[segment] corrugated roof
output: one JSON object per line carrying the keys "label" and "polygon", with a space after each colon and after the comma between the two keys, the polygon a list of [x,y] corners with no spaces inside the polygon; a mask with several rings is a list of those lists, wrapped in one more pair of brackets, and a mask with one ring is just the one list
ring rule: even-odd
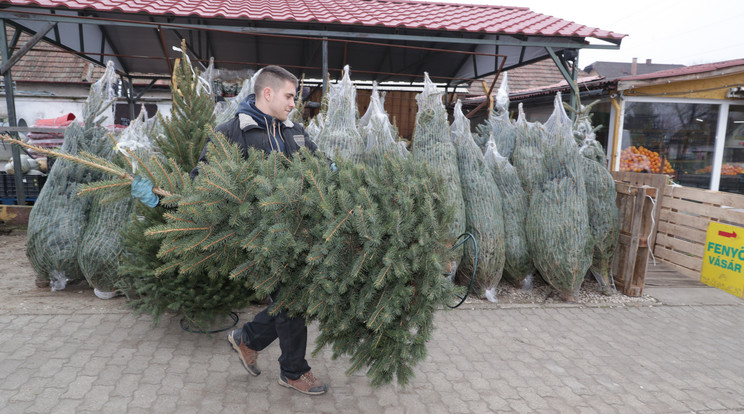
{"label": "corrugated roof", "polygon": [[46,8],[65,8],[75,10],[120,11],[128,13],[145,13],[153,15],[196,16],[207,18],[222,17],[232,19],[309,22],[353,25],[416,28],[437,30],[524,35],[533,35],[579,37],[619,40],[627,35],[587,26],[535,12],[523,7],[459,4],[401,0],[330,0],[324,1],[302,0],[150,0],[12,0],[3,3],[26,6],[38,6]]}
{"label": "corrugated roof", "polygon": [[696,74],[710,72],[716,70],[724,69],[736,66],[744,66],[744,59],[736,59],[727,61],[704,64],[684,67],[666,70],[645,74],[624,77],[617,79],[620,81],[629,81],[664,78]]}
{"label": "corrugated roof", "polygon": [[[632,76],[633,70],[633,63],[627,62],[615,62],[597,61],[583,69],[587,72],[602,76],[608,80]],[[635,75],[643,75],[651,73],[684,67],[684,65],[678,64],[668,64],[646,63],[636,62]]]}

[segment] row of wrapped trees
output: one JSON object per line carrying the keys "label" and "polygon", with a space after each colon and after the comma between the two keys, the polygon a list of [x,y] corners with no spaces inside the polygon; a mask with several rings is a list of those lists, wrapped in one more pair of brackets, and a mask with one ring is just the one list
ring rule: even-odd
{"label": "row of wrapped trees", "polygon": [[[509,120],[504,90],[488,122],[474,133],[458,102],[451,124],[439,90],[426,75],[410,154],[384,110],[384,96],[374,89],[367,112],[360,118],[349,68],[324,98],[323,111],[307,124],[320,150],[313,154],[304,149],[290,160],[280,153],[243,152],[214,130],[216,123],[229,118],[252,87],[249,79],[237,97],[216,107],[208,84],[183,54],[172,76],[173,109],[170,116],[148,120],[142,115],[121,135],[101,127],[103,115],[113,100],[108,86],[94,85],[86,106],[85,125],[71,125],[65,145],[32,213],[27,254],[41,278],[62,289],[59,280],[85,279],[100,292],[123,292],[134,308],[158,318],[165,313],[177,313],[197,327],[279,289],[276,307],[320,323],[316,351],[328,344],[336,356],[351,355],[350,373],[363,368],[376,386],[394,380],[405,385],[416,362],[424,359],[435,310],[445,307],[459,289],[442,276],[457,269],[461,281],[474,273],[476,293],[495,302],[497,285],[503,277],[516,285],[525,286],[536,271],[570,301],[589,267],[611,289],[608,261],[614,251],[609,196],[615,185],[606,180],[586,113],[573,125],[563,112],[544,126]],[[132,201],[128,191],[135,174],[152,180],[161,203],[154,209]],[[452,247],[463,233],[470,233],[479,247],[453,251]],[[603,208],[592,210],[586,193],[602,193]],[[61,236],[44,230],[59,222],[73,229]],[[208,163],[197,163],[199,154],[206,147]],[[70,210],[56,211],[58,202],[67,205]],[[196,167],[200,172],[193,180],[188,173]]]}

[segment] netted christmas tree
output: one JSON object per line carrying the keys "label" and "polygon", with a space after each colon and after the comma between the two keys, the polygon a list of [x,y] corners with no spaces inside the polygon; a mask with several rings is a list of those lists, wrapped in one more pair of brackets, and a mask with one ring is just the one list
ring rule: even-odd
{"label": "netted christmas tree", "polygon": [[484,156],[485,161],[489,168],[502,196],[502,202],[504,217],[504,230],[505,260],[503,277],[518,287],[526,289],[530,287],[535,269],[530,255],[525,232],[525,222],[529,207],[529,197],[522,187],[516,171],[507,158],[500,155],[494,141],[489,139]]}
{"label": "netted christmas tree", "polygon": [[425,73],[424,90],[416,96],[418,107],[412,145],[411,154],[413,158],[426,164],[446,178],[446,200],[453,206],[455,214],[449,233],[453,240],[463,234],[466,225],[465,210],[459,171],[457,161],[457,152],[449,130],[446,110],[442,101],[442,93],[430,79],[427,72]]}
{"label": "netted christmas tree", "polygon": [[615,292],[614,279],[611,270],[611,264],[619,243],[619,211],[616,204],[617,193],[614,179],[607,168],[607,162],[604,150],[596,139],[595,130],[591,124],[591,117],[590,110],[595,103],[580,107],[573,129],[575,139],[581,143],[579,151],[582,156],[588,205],[589,222],[594,245],[592,263],[590,270],[600,285],[600,290],[607,295]]}
{"label": "netted christmas tree", "polygon": [[375,87],[371,95],[369,108],[360,121],[359,126],[360,133],[366,143],[366,147],[363,157],[364,162],[368,165],[375,167],[380,167],[384,157],[390,153],[395,154],[399,156],[406,157],[408,153],[405,147],[401,147],[397,141],[397,130],[391,123],[387,114],[384,110],[381,98]]}
{"label": "netted christmas tree", "polygon": [[512,157],[516,144],[517,129],[509,117],[509,90],[507,73],[505,72],[496,96],[493,110],[489,112],[489,116],[486,122],[477,126],[476,131],[477,142],[483,151],[485,152],[487,142],[491,139],[493,140],[499,153],[508,159]]}
{"label": "netted christmas tree", "polygon": [[530,197],[534,192],[540,188],[542,184],[546,179],[546,167],[544,163],[545,153],[545,138],[547,134],[543,126],[537,123],[531,123],[526,121],[526,117],[521,102],[518,107],[518,118],[515,124],[516,132],[515,148],[511,158],[512,163],[516,170],[523,188]]}
{"label": "netted christmas tree", "polygon": [[350,79],[349,67],[347,64],[344,68],[343,76],[340,82],[329,85],[329,90],[326,97],[326,110],[322,129],[316,143],[319,149],[328,156],[334,159],[341,158],[361,163],[364,151],[364,142],[357,129],[357,123],[358,115],[357,111],[356,90]]}
{"label": "netted christmas tree", "polygon": [[255,78],[258,73],[244,80],[240,89],[236,95],[216,104],[214,108],[215,118],[215,125],[220,125],[223,123],[228,121],[234,117],[237,111],[239,104],[253,92]]}
{"label": "netted christmas tree", "polygon": [[[87,222],[78,253],[79,265],[89,285],[94,288],[95,295],[106,300],[116,295],[116,284],[119,279],[119,271],[120,257],[124,247],[121,231],[130,221],[134,200],[124,192],[98,192],[92,196],[91,205],[87,218]],[[125,155],[127,150],[143,156],[148,156],[152,149],[151,139],[147,134],[148,129],[154,133],[158,127],[150,124],[147,118],[147,113],[143,104],[139,114],[121,134],[116,137],[116,149]],[[103,153],[94,154],[111,161],[118,154],[108,149]],[[128,182],[114,182],[109,185],[129,188]],[[118,156],[117,161],[125,165],[125,160]],[[133,167],[136,171],[136,163],[132,163]],[[94,188],[100,186],[98,182]]]}
{"label": "netted christmas tree", "polygon": [[[466,231],[474,236],[479,250],[475,251],[472,243],[466,243],[462,261],[458,268],[458,272],[469,279],[474,271],[476,272],[474,285],[478,294],[492,302],[497,302],[496,287],[501,279],[505,261],[504,226],[504,213],[502,207],[502,196],[485,161],[483,154],[473,139],[470,129],[470,122],[462,112],[462,105],[459,99],[454,107],[454,120],[451,129],[457,152],[457,156],[466,216]],[[477,268],[473,268],[477,259]]]}
{"label": "netted christmas tree", "polygon": [[[68,281],[79,281],[85,279],[78,263],[78,253],[92,200],[76,196],[78,185],[90,182],[100,177],[100,172],[91,170],[83,165],[72,163],[64,159],[54,163],[47,180],[39,195],[29,216],[27,235],[26,255],[37,273],[37,277],[42,283],[49,282],[53,291],[64,289]],[[65,136],[61,152],[73,155],[84,152],[110,155],[113,144],[102,124],[111,113],[111,104],[115,101],[114,86],[116,79],[113,64],[109,63],[103,76],[91,86],[89,94],[83,109],[84,124],[73,123],[65,131]]]}
{"label": "netted christmas tree", "polygon": [[[591,263],[593,242],[589,225],[587,199],[582,158],[575,143],[571,129],[551,127],[552,133],[547,133],[544,143],[544,182],[532,192],[529,211],[526,222],[526,234],[533,262],[543,278],[557,290],[562,299],[569,301],[575,301],[582,283]],[[563,108],[560,96],[556,96],[554,114]]]}

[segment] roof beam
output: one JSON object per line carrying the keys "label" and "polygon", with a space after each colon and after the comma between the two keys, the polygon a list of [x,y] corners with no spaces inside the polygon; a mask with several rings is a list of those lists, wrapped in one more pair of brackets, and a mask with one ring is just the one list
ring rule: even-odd
{"label": "roof beam", "polygon": [[[50,22],[46,25],[29,39],[22,47],[10,56],[7,61],[3,62],[2,66],[0,66],[0,75],[3,75],[28,52],[50,31],[56,26],[56,22]],[[18,32],[17,27],[15,32]]]}

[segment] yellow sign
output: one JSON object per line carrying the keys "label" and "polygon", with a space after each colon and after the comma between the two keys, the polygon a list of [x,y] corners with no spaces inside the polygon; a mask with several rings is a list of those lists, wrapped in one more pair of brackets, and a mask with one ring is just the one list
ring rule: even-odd
{"label": "yellow sign", "polygon": [[744,299],[744,228],[712,222],[708,226],[701,276],[701,282],[720,289]]}

